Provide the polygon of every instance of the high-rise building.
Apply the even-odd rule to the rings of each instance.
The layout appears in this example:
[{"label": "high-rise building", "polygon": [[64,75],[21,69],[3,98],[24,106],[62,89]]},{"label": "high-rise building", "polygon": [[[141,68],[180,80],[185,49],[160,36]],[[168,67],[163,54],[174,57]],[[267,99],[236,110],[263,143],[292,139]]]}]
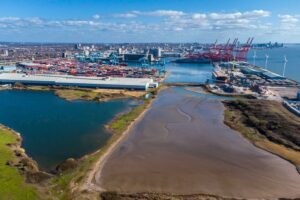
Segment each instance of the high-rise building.
[{"label": "high-rise building", "polygon": [[8,50],[6,49],[2,51],[4,52],[2,53],[1,54],[0,52],[1,56],[6,57],[9,55]]},{"label": "high-rise building", "polygon": [[69,51],[64,51],[62,55],[63,58],[68,58],[72,56],[72,53]]},{"label": "high-rise building", "polygon": [[118,53],[119,55],[123,54],[123,49],[122,48],[118,48]]},{"label": "high-rise building", "polygon": [[90,53],[89,50],[85,49],[84,52],[84,54],[86,57],[89,56]]},{"label": "high-rise building", "polygon": [[150,54],[152,54],[154,58],[160,58],[161,56],[161,51],[162,53],[161,48],[153,48],[151,49],[150,50]]},{"label": "high-rise building", "polygon": [[77,50],[81,49],[81,44],[79,43],[80,44],[75,44],[74,48]]}]

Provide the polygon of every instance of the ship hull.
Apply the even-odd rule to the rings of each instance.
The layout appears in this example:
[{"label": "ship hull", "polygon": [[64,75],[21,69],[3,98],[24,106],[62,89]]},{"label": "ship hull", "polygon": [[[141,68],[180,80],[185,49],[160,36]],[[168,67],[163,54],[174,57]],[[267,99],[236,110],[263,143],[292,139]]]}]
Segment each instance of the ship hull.
[{"label": "ship hull", "polygon": [[173,62],[178,63],[191,63],[206,64],[211,63],[211,60],[204,58],[180,58],[182,59],[178,59]]}]

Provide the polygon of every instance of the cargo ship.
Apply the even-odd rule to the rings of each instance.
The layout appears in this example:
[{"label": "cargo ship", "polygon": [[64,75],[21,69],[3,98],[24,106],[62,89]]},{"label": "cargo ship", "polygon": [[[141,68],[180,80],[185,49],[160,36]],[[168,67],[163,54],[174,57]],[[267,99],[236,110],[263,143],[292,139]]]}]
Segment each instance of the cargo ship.
[{"label": "cargo ship", "polygon": [[203,64],[207,64],[215,62],[220,62],[224,60],[229,60],[227,61],[233,60],[233,56],[226,54],[221,54],[220,52],[216,51],[211,51],[207,52],[200,52],[196,53],[188,54],[181,58],[175,60],[174,62],[179,63],[192,63]]},{"label": "cargo ship", "polygon": [[173,62],[178,63],[193,63],[206,64],[211,63],[211,60],[207,58],[199,57],[185,57],[183,58],[177,59]]}]

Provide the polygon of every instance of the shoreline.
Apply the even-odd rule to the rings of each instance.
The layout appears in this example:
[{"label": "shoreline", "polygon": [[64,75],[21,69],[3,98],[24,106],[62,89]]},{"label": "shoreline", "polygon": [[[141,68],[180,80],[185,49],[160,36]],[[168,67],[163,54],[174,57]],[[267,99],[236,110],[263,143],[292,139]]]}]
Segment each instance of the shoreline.
[{"label": "shoreline", "polygon": [[[147,92],[154,94],[150,99],[145,100],[145,102],[137,107],[133,108],[129,113],[118,115],[111,121],[105,126],[111,133],[112,135],[105,145],[99,149],[78,159],[78,160],[83,162],[78,166],[81,167],[81,171],[74,174],[69,183],[68,186],[71,192],[67,195],[71,195],[75,200],[78,196],[79,199],[85,195],[89,198],[99,194],[100,191],[93,183],[95,171],[102,165],[117,146],[128,134],[129,130],[133,127],[136,122],[139,121],[150,108],[153,102],[156,98],[156,93],[161,90],[163,86],[154,89]],[[113,130],[112,125],[123,117],[129,115],[139,108],[139,106],[146,106],[142,108],[142,112],[138,114],[138,118],[134,115],[132,120],[129,120],[129,124],[123,124],[126,128],[123,130]],[[68,176],[68,172],[62,176]],[[79,168],[77,167],[75,171]]]},{"label": "shoreline", "polygon": [[[288,147],[282,143],[277,142],[268,138],[269,137],[264,135],[256,128],[246,124],[245,119],[240,118],[245,118],[244,114],[240,110],[231,107],[227,104],[233,101],[222,101],[225,107],[224,118],[224,124],[231,128],[231,129],[235,130],[256,147],[277,156],[284,160],[290,163],[294,166],[300,176],[300,151],[291,147]],[[289,113],[286,109],[286,114],[293,117],[293,113]],[[282,111],[281,109],[281,113],[285,113]]]},{"label": "shoreline", "polygon": [[[93,183],[95,180],[95,176],[97,172],[98,171],[101,176],[102,169],[104,165],[108,158],[111,154],[125,137],[128,136],[131,129],[137,122],[141,120],[146,113],[150,108],[152,104],[153,101],[151,101],[147,106],[147,108],[126,128],[126,130],[121,133],[121,134],[114,143],[111,144],[102,155],[95,165],[94,164],[93,169],[89,174],[86,181],[85,180],[85,185],[81,187],[81,190],[90,190],[89,187],[91,187],[97,191],[101,192],[105,191],[105,189],[100,187],[101,186],[95,186],[95,184]],[[112,133],[115,134],[117,133]]]},{"label": "shoreline", "polygon": [[[7,142],[3,143],[7,149],[7,151],[1,147],[4,158],[5,163],[1,163],[1,170],[3,174],[0,179],[7,179],[6,187],[4,191],[0,189],[2,197],[10,198],[14,199],[18,196],[23,196],[25,195],[34,199],[41,199],[42,194],[48,198],[49,194],[44,186],[48,180],[54,176],[51,174],[40,170],[37,162],[26,154],[26,150],[22,146],[22,137],[20,133],[0,123],[0,127],[1,137],[5,141],[12,136],[15,140],[11,142]],[[18,188],[16,192],[14,188],[11,192],[6,192],[17,186]],[[8,170],[9,172],[9,177],[5,177]],[[10,152],[10,156],[6,155]]]},{"label": "shoreline", "polygon": [[[291,153],[299,153],[299,157],[300,155],[300,151],[297,151],[293,149],[286,147],[283,145],[267,139],[266,138],[261,141],[256,142],[247,137],[247,135],[244,135],[241,130],[236,129],[225,117],[226,117],[226,112],[230,112],[229,107],[225,104],[223,103],[225,107],[224,116],[224,124],[230,127],[231,129],[236,130],[245,138],[251,142],[252,144],[258,148],[268,152],[281,158],[287,161],[293,165],[294,165],[300,176],[300,162],[298,163],[290,159],[288,159],[283,155],[277,152],[275,152],[270,149],[275,148],[278,146],[278,148],[283,148],[284,150],[291,151]],[[206,94],[213,94],[218,95],[213,92],[209,91],[206,86],[207,85],[202,85],[204,86],[200,86]],[[190,88],[194,88],[190,86],[189,87],[185,89],[194,92],[199,93],[199,92]],[[233,96],[220,94],[217,96],[232,97],[237,96],[235,95],[231,95]],[[247,96],[243,96],[242,98],[244,99],[249,99],[249,97]],[[229,100],[230,101],[237,101],[235,100]],[[292,115],[293,115],[293,113],[289,113]],[[240,99],[241,97],[240,95],[239,97]],[[223,100],[226,102],[227,100]],[[269,146],[269,148],[267,147],[265,146]]]},{"label": "shoreline", "polygon": [[58,97],[68,101],[81,100],[88,101],[101,102],[105,102],[111,100],[121,99],[128,98],[134,98],[136,99],[140,98],[148,93],[148,91],[133,90],[119,89],[92,89],[88,88],[68,87],[64,87],[42,86],[25,86],[21,85],[23,86],[13,86],[10,88],[6,88],[2,90],[17,90],[40,91],[47,91],[51,92]]},{"label": "shoreline", "polygon": [[100,196],[105,199],[121,199],[123,198],[127,200],[134,200],[141,199],[150,200],[154,199],[171,200],[186,200],[184,199],[193,200],[205,200],[203,199],[212,200],[245,200],[244,198],[230,197],[225,197],[217,195],[211,194],[201,194],[203,193],[195,194],[189,194],[183,195],[167,193],[156,193],[150,192],[128,193],[108,192],[102,192]]},{"label": "shoreline", "polygon": [[[151,99],[149,99],[146,106],[140,114],[136,117],[126,126],[125,130],[112,130],[111,125],[118,120],[118,116],[105,127],[112,132],[112,137],[114,136],[118,138],[113,139],[112,143],[108,142],[103,148],[98,150],[92,154],[86,156],[93,156],[96,154],[101,154],[96,156],[98,160],[93,165],[89,167],[88,172],[84,176],[84,180],[81,180],[82,184],[73,184],[72,193],[79,193],[79,198],[85,195],[89,198],[94,197],[100,193],[105,192],[105,188],[102,188],[94,183],[95,181],[95,176],[99,173],[101,177],[102,168],[109,157],[112,153],[118,146],[128,135],[130,131],[135,124],[140,121],[149,110],[153,102],[156,98],[156,93]],[[157,93],[166,88],[164,87],[160,87],[149,92]],[[100,173],[98,172],[100,168]]]},{"label": "shoreline", "polygon": [[[87,171],[91,169],[91,160],[96,159],[102,159],[103,154],[108,156],[110,152],[106,151],[112,151],[113,149],[122,138],[126,136],[126,134],[113,132],[109,127],[118,117],[121,117],[127,113],[114,116],[116,117],[105,126],[112,134],[110,138],[106,143],[106,144],[93,152],[84,155],[76,159],[70,158],[63,161],[57,165],[57,167],[68,162],[68,160],[72,159],[77,165],[73,168],[68,168],[64,171],[60,172],[56,170],[52,174],[41,170],[38,170],[38,173],[46,174],[50,176],[46,179],[46,185],[40,186],[36,183],[32,183],[35,188],[39,188],[39,190],[47,190],[46,187],[52,187],[51,191],[45,191],[45,193],[49,192],[56,195],[53,196],[57,197],[73,195],[76,190],[76,186],[80,185],[76,179],[81,178],[82,174],[81,169],[87,170]],[[145,100],[142,106],[147,103],[146,108],[143,108],[143,112],[136,118],[127,126],[126,130],[133,126],[136,121],[150,108],[152,102],[155,98],[155,94],[150,100]],[[41,91],[51,91],[55,93],[55,89],[48,87],[35,87],[33,88],[11,88],[14,89],[22,90]],[[19,148],[22,149],[21,144],[22,138],[21,134],[8,127],[4,126],[6,130],[10,130],[18,137],[19,143]],[[70,179],[70,182],[67,183],[65,190],[61,190],[60,181],[66,181],[66,177]],[[38,169],[38,163],[30,157],[26,155],[26,158],[30,159],[35,165],[37,169]],[[125,96],[121,98],[134,98],[138,99],[142,97]],[[151,93],[159,89],[155,89],[153,90],[145,91],[145,93]],[[127,91],[139,94],[141,91]],[[130,113],[137,107],[130,109],[129,113]],[[115,139],[115,136],[117,141],[110,141]],[[26,184],[32,184],[30,183],[26,181]],[[94,99],[90,99],[91,101],[95,101]],[[88,173],[84,173],[83,176],[84,176]],[[114,99],[106,99],[109,100],[115,100]],[[0,123],[0,130],[2,127]],[[16,168],[15,165],[11,167]],[[91,92],[88,89],[87,92]],[[100,93],[102,90],[100,88]],[[119,89],[115,91],[120,91]],[[68,176],[72,175],[72,177]],[[148,103],[145,102],[149,101]],[[26,178],[26,176],[23,177]]]},{"label": "shoreline", "polygon": [[[143,111],[132,121],[126,127],[126,129],[120,132],[114,132],[112,129],[112,135],[111,137],[104,146],[100,148],[95,151],[85,155],[77,159],[78,163],[75,170],[71,169],[61,173],[62,174],[57,174],[51,177],[57,179],[64,178],[64,176],[72,175],[70,182],[66,185],[67,189],[61,195],[70,195],[75,199],[83,197],[86,195],[89,197],[95,197],[95,195],[103,194],[111,192],[106,190],[99,185],[94,184],[96,175],[98,180],[101,176],[102,170],[107,160],[112,153],[118,146],[122,141],[123,139],[127,137],[130,131],[134,125],[142,119],[144,115],[148,112],[151,107],[152,103],[156,100],[156,93],[149,101]],[[296,165],[291,161],[283,157],[279,154],[273,152],[254,143],[248,138],[239,130],[237,130],[240,134],[252,143],[256,147],[273,154],[293,164],[296,168],[298,173],[300,174],[300,167]],[[118,115],[104,127],[110,129],[110,125],[118,119]],[[9,130],[12,130],[13,133],[17,134],[20,139],[20,145],[22,140],[21,135],[12,129],[5,127]],[[226,109],[224,115],[224,124],[228,126],[234,130],[236,129],[227,124],[225,120],[225,113],[227,108],[225,105]],[[152,90],[158,93],[165,88],[159,88],[156,90]],[[47,186],[52,186],[56,187],[54,183]],[[218,198],[224,199],[227,197],[219,197]],[[205,86],[200,87],[205,90]],[[269,141],[271,143],[276,144],[275,142]],[[157,193],[158,196],[163,194]],[[197,196],[202,194],[194,194]],[[127,195],[125,194],[118,194],[119,195]],[[138,194],[131,194],[134,195],[140,195]],[[52,91],[50,89],[46,91]],[[134,109],[133,107],[130,112]],[[147,91],[150,93],[152,91]],[[0,128],[2,127],[0,123]],[[111,139],[113,141],[108,141]],[[79,170],[83,169],[83,171]],[[172,196],[171,194],[168,196]]]},{"label": "shoreline", "polygon": [[[7,145],[10,149],[14,150],[15,154],[19,154],[14,156],[18,157],[17,162],[18,160],[18,162],[23,159],[26,159],[30,162],[27,164],[32,165],[34,171],[33,173],[42,173],[49,176],[49,178],[55,174],[53,174],[39,169],[39,166],[37,162],[31,157],[26,154],[26,149],[22,147],[22,141],[23,139],[20,133],[11,128],[0,123],[0,129],[11,133],[17,137],[16,143],[12,144],[7,144]],[[29,169],[25,169],[23,172],[27,175],[26,173],[31,173],[33,172],[31,171],[26,171]],[[12,166],[15,167],[19,170],[21,169],[18,166]],[[16,165],[18,163],[14,164]],[[28,178],[27,176],[26,178]],[[37,182],[39,182],[38,180]]]},{"label": "shoreline", "polygon": [[[124,95],[106,99],[98,101],[99,100],[84,98],[67,98],[62,95],[61,95],[56,92],[62,90],[74,92],[75,91],[84,91],[87,93],[95,91],[92,89],[84,88],[76,88],[60,87],[54,88],[50,86],[26,86],[22,87],[18,87],[6,88],[2,90],[22,90],[26,91],[51,92],[56,96],[64,100],[69,101],[74,101],[78,100],[87,101],[100,102],[104,102],[114,100],[130,98],[134,99],[139,100],[143,95],[139,97],[138,96],[134,96]],[[22,146],[22,141],[23,139],[21,133],[18,132],[11,128],[4,125],[0,123],[0,130],[3,126],[3,128],[10,131],[16,135],[20,141],[19,148],[24,150],[25,153],[25,149]],[[72,158],[68,158],[62,161],[63,162],[58,163],[54,169],[50,169],[50,171],[40,170],[38,171],[49,174],[56,176],[57,172],[55,168],[62,164],[69,159],[74,159]],[[83,159],[87,156],[95,154],[98,151],[102,149],[97,149],[94,151],[86,154],[74,160],[79,161]],[[108,127],[110,123],[114,121],[116,117],[124,115],[122,114],[124,113],[119,113],[110,121],[106,124],[104,126],[105,129],[109,129]],[[34,162],[35,162],[36,167],[39,168],[37,161],[27,155],[25,156],[30,159]],[[111,91],[111,89],[94,89],[99,91],[97,92],[107,91],[105,90]],[[121,90],[117,89],[119,90],[113,90],[117,93],[119,93],[119,91],[125,91],[127,90]],[[129,92],[137,92],[135,91],[127,91]],[[142,91],[136,91],[139,93]],[[149,91],[145,91],[146,94]],[[107,131],[111,132],[111,129]],[[132,110],[130,108],[129,112]]]},{"label": "shoreline", "polygon": [[[298,173],[294,170],[294,166],[278,157],[256,148],[245,139],[231,132],[236,132],[223,124],[223,116],[217,104],[221,107],[222,103],[213,103],[214,101],[203,101],[203,106],[196,110],[195,105],[199,106],[199,99],[190,97],[194,101],[182,101],[176,97],[178,93],[169,90],[169,94],[175,98],[168,98],[166,94],[162,95],[164,99],[156,103],[154,107],[133,132],[134,136],[126,139],[125,144],[108,159],[104,165],[102,173],[100,168],[97,180],[97,184],[106,189],[107,193],[118,195],[126,194],[135,197],[139,192],[148,194],[152,192],[158,195],[170,194],[197,194],[201,193],[208,194],[214,194],[224,197],[253,197],[252,191],[256,190],[261,194],[256,197],[284,197],[289,195],[277,191],[273,193],[272,188],[275,181],[276,187],[280,188],[280,184],[277,184],[277,180],[281,183],[288,182],[281,180],[285,172],[292,172],[293,175]],[[184,111],[201,116],[198,118],[193,118],[192,122],[170,102],[174,99],[174,105],[182,105]],[[193,132],[192,129],[188,129],[186,125],[180,123],[175,125],[172,122],[179,120],[194,128],[196,132],[199,131],[198,135],[188,135],[188,132]],[[246,148],[239,148],[236,152],[234,147],[228,147],[229,142],[235,141],[238,142],[236,146]],[[172,136],[163,130],[166,126],[161,123],[171,123],[168,131],[172,131]],[[216,116],[215,112],[220,114],[220,122],[221,126],[216,125],[214,120]],[[272,164],[278,164],[278,166],[266,173],[258,167],[272,169]],[[220,173],[219,179],[212,179],[217,174],[208,172],[207,169]],[[182,144],[186,153],[192,151],[194,155],[182,153],[179,148]],[[210,153],[202,153],[208,151],[206,145],[212,146],[214,144],[215,150],[211,149]],[[244,169],[248,169],[253,176],[248,179]],[[224,167],[213,164],[213,162],[220,163],[225,159]],[[207,118],[205,113],[212,109],[220,111],[213,111],[211,115],[207,113]],[[251,186],[259,183],[261,190]],[[219,183],[222,179],[224,186],[219,189]],[[237,188],[242,189],[245,196],[241,195]],[[220,140],[214,141],[216,137],[220,132]],[[186,171],[191,172],[195,170],[191,178]],[[156,130],[156,134],[152,136],[150,135],[152,130]],[[239,186],[248,183],[250,187],[243,187]],[[201,129],[197,120],[204,124]],[[234,159],[242,155],[248,155],[251,157],[243,156],[239,159]],[[228,190],[227,192],[222,191],[225,185]],[[180,144],[177,143],[176,137],[180,138]],[[201,141],[204,145],[198,143],[197,137]],[[184,93],[182,99],[188,98]],[[163,113],[161,118],[155,118],[161,115],[158,113]],[[226,154],[219,152],[222,148]],[[231,183],[227,188],[226,181]],[[263,156],[267,161],[259,159]],[[265,174],[267,178],[259,178]],[[204,186],[206,182],[210,182],[208,186]],[[210,139],[209,138],[211,134],[215,135]],[[220,170],[228,172],[223,174]],[[182,136],[182,133],[187,134],[187,136]],[[278,175],[272,174],[279,171]],[[170,106],[171,112],[167,112]],[[180,126],[186,127],[180,130]],[[199,129],[203,130],[201,135]],[[217,131],[221,129],[225,132]],[[210,162],[205,162],[207,158]],[[235,174],[233,169],[237,169]],[[235,189],[237,194],[233,193]],[[236,195],[230,195],[231,192]],[[255,167],[257,170],[252,171]],[[232,176],[228,175],[233,172]],[[180,104],[176,103],[180,100]],[[197,152],[199,156],[195,156]],[[263,189],[267,189],[268,193]],[[250,191],[248,195],[246,191]],[[211,154],[212,156],[206,157]],[[195,145],[195,151],[193,145]]]}]

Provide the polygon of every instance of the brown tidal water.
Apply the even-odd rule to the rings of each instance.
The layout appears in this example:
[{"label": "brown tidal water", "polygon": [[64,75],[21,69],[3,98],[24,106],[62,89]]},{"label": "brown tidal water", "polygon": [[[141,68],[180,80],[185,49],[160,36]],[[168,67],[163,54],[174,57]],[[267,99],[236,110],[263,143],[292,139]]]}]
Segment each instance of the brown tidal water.
[{"label": "brown tidal water", "polygon": [[300,197],[300,176],[292,164],[274,155],[255,147],[238,133],[223,124],[223,117],[224,107],[220,100],[209,95],[200,95],[190,92],[184,92],[175,87],[161,91],[151,108],[137,124],[130,131],[129,135],[114,151],[103,166],[102,173],[99,169],[94,183],[107,190],[135,193],[136,192],[156,192],[182,194],[197,194],[201,193],[232,197],[255,198],[270,198],[287,197],[291,198]]}]

